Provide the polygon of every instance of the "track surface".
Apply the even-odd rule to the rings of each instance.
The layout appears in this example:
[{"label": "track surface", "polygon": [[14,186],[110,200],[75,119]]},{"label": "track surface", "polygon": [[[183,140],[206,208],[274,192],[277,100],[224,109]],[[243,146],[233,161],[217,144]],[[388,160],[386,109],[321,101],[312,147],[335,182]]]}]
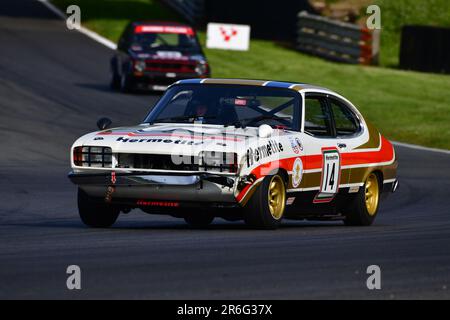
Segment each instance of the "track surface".
[{"label": "track surface", "polygon": [[[165,217],[146,215],[138,211],[120,217],[114,229],[96,230],[85,228],[78,219],[75,199],[76,189],[67,179],[69,147],[76,137],[94,129],[97,117],[108,115],[118,124],[132,124],[141,120],[158,97],[147,95],[122,95],[108,90],[108,60],[112,52],[75,31],[71,32],[41,4],[35,1],[7,0],[0,7],[0,299],[27,298],[261,298],[268,299],[293,298],[450,298],[450,155],[396,148],[400,161],[400,190],[386,201],[374,226],[365,228],[345,227],[339,223],[285,222],[278,231],[247,231],[241,223],[229,223],[219,220],[208,230],[190,230],[183,221]],[[66,266],[77,263],[82,269],[82,291],[66,290]],[[370,291],[366,288],[366,266],[378,264],[382,270],[382,290]]]}]

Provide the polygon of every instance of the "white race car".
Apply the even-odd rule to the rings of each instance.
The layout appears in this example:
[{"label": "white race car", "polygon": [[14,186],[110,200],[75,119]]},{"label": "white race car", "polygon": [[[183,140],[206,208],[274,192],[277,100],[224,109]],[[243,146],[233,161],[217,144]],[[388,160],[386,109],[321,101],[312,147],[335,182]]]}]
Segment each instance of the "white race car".
[{"label": "white race car", "polygon": [[170,87],[142,123],[136,126],[108,129],[111,121],[105,118],[98,121],[100,130],[83,136],[72,145],[70,180],[78,186],[78,204],[80,217],[85,224],[94,227],[109,227],[115,222],[120,212],[128,213],[132,209],[139,208],[148,213],[166,214],[183,218],[190,224],[197,227],[208,226],[216,216],[231,220],[244,219],[248,225],[257,228],[272,229],[278,227],[282,219],[340,219],[350,225],[371,225],[378,211],[380,199],[397,188],[397,163],[393,145],[366,121],[350,101],[332,91],[310,85],[271,81],[227,79],[192,79],[179,81]]}]

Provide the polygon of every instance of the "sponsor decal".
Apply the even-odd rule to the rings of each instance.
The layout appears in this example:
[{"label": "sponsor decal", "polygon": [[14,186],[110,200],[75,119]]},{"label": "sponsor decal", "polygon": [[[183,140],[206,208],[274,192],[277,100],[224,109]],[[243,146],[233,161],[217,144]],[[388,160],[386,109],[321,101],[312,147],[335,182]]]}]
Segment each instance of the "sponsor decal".
[{"label": "sponsor decal", "polygon": [[234,104],[237,106],[245,106],[247,105],[247,101],[244,99],[234,99]]},{"label": "sponsor decal", "polygon": [[167,207],[179,207],[179,202],[163,201],[151,201],[141,200],[137,200],[136,203],[136,205],[141,206],[148,206]]},{"label": "sponsor decal", "polygon": [[141,25],[135,27],[135,32],[138,33],[167,33],[180,34],[193,35],[194,33],[193,29],[189,27],[175,26],[167,26],[147,25]]},{"label": "sponsor decal", "polygon": [[303,164],[301,158],[296,158],[296,159],[294,162],[292,170],[292,184],[294,188],[298,187],[300,184],[302,179],[303,173]]},{"label": "sponsor decal", "polygon": [[303,150],[303,146],[299,138],[295,137],[289,137],[289,142],[290,140],[291,147],[294,153],[299,154],[301,150],[302,152]]},{"label": "sponsor decal", "polygon": [[112,184],[116,184],[116,174],[113,170],[111,173],[111,182]]},{"label": "sponsor decal", "polygon": [[117,142],[130,143],[161,143],[170,144],[191,145],[198,145],[203,144],[203,141],[197,141],[182,139],[178,139],[156,138],[128,138],[120,137],[116,139]]},{"label": "sponsor decal", "polygon": [[335,196],[338,192],[340,180],[341,170],[341,159],[339,151],[335,148],[322,148],[323,157],[323,161],[321,181],[320,190],[316,196],[313,202],[315,203],[324,202],[329,202],[333,200]]},{"label": "sponsor decal", "polygon": [[249,50],[250,42],[250,33],[251,29],[249,25],[242,25],[230,24],[216,23],[210,22],[207,26],[207,36],[206,47],[209,48],[231,50],[241,50],[245,51]]},{"label": "sponsor decal", "polygon": [[348,193],[355,193],[359,192],[359,188],[361,187],[358,186],[352,186],[351,188],[350,186]]},{"label": "sponsor decal", "polygon": [[295,200],[295,197],[289,197],[288,199],[287,197],[286,204],[287,205],[292,205]]},{"label": "sponsor decal", "polygon": [[268,143],[253,149],[254,148],[251,148],[247,149],[246,156],[246,160],[248,168],[249,167],[263,159],[267,157],[270,157],[271,155],[279,153],[283,151],[283,144],[274,140],[269,140],[269,142]]}]

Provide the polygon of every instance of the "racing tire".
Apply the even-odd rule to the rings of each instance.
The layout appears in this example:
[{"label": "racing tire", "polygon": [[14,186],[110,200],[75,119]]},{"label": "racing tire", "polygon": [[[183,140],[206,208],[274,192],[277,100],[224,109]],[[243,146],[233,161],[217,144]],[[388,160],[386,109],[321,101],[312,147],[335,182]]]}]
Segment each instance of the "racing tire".
[{"label": "racing tire", "polygon": [[120,211],[119,209],[111,205],[92,200],[84,191],[79,188],[78,191],[78,204],[79,214],[81,219],[84,224],[90,227],[99,228],[106,228],[112,226],[116,221],[119,215]]},{"label": "racing tire", "polygon": [[195,212],[197,213],[185,215],[184,218],[185,222],[190,226],[194,228],[205,228],[209,226],[212,222],[214,220],[214,216],[203,212]]},{"label": "racing tire", "polygon": [[345,218],[344,221],[345,225],[350,226],[369,226],[373,223],[378,212],[379,206],[381,185],[378,177],[376,173],[370,173],[361,189],[360,189],[351,203],[344,211]]},{"label": "racing tire", "polygon": [[120,90],[121,86],[121,79],[119,75],[118,75],[116,71],[114,71],[113,70],[110,84],[110,88],[115,91],[116,91]]},{"label": "racing tire", "polygon": [[122,74],[120,77],[120,83],[119,87],[121,92],[124,93],[129,93],[132,91],[133,87],[133,82],[131,77],[125,74]]},{"label": "racing tire", "polygon": [[272,230],[278,228],[281,223],[284,214],[286,201],[286,186],[282,176],[275,174],[277,175],[269,175],[265,177],[255,192],[247,203],[244,208],[244,222],[251,228]]}]

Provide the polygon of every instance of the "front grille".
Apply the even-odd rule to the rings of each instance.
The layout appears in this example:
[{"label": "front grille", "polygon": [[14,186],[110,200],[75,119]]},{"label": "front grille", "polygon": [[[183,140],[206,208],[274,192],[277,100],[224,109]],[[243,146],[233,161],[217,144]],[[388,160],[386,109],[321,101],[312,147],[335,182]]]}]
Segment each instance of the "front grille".
[{"label": "front grille", "polygon": [[111,148],[107,147],[89,146],[84,146],[82,147],[78,147],[74,148],[74,164],[78,166],[89,167],[103,167],[112,168],[112,152]]},{"label": "front grille", "polygon": [[172,158],[172,155],[146,154],[140,154],[118,153],[118,167],[121,168],[147,169],[168,170],[195,171],[199,171],[198,157],[192,157],[180,159],[177,157]]},{"label": "front grille", "polygon": [[118,162],[117,167],[120,168],[146,169],[163,170],[186,171],[226,172],[229,173],[237,172],[237,154],[233,154],[232,163],[221,161],[224,163],[213,164],[197,156],[192,156],[186,157],[158,154],[143,154],[123,153],[119,153],[117,158]]},{"label": "front grille", "polygon": [[196,64],[191,62],[179,62],[159,60],[146,60],[146,71],[164,72],[185,73],[195,73]]}]

